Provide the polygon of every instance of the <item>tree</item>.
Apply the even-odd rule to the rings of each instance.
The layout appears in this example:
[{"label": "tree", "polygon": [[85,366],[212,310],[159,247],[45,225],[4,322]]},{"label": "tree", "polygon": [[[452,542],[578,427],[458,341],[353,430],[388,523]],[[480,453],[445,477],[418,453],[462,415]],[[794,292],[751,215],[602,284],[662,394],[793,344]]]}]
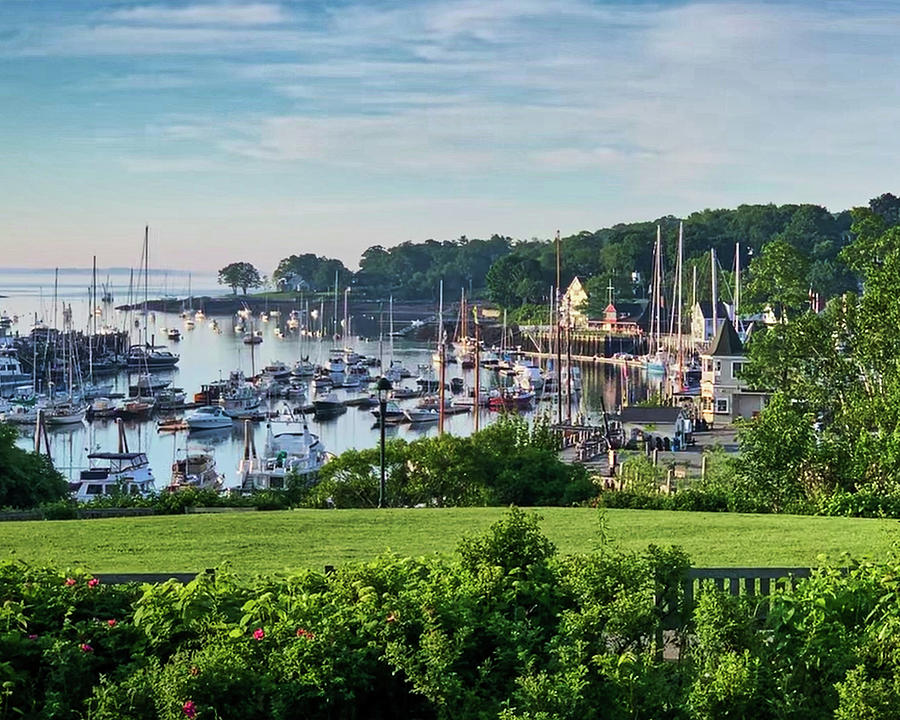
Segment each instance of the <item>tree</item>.
[{"label": "tree", "polygon": [[799,311],[809,298],[809,289],[808,280],[809,264],[807,258],[786,240],[780,239],[771,242],[763,248],[762,253],[751,261],[746,292],[748,299],[759,308],[769,305],[784,319],[788,311]]},{"label": "tree", "polygon": [[15,446],[17,432],[12,426],[0,423],[0,507],[10,507],[26,509],[45,503],[61,500],[68,496],[68,486],[61,474],[55,470],[50,459],[45,456],[26,451]]},{"label": "tree", "polygon": [[251,264],[247,262],[234,262],[219,270],[218,277],[218,283],[231,287],[236,295],[239,287],[246,296],[248,288],[261,286],[263,281],[258,270]]}]

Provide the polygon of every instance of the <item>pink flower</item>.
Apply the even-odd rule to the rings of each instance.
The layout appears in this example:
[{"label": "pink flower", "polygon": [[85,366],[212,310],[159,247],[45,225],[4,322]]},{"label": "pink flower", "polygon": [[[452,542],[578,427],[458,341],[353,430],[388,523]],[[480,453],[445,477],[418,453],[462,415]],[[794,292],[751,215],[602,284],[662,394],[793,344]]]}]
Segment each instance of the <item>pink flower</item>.
[{"label": "pink flower", "polygon": [[30,634],[27,636],[29,640],[36,640],[38,637],[38,635],[36,634]]},{"label": "pink flower", "polygon": [[91,578],[87,583],[88,587],[92,588],[98,585],[100,581],[96,578]]},{"label": "pink flower", "polygon": [[298,628],[296,632],[296,637],[303,638],[311,640],[316,636],[311,632],[303,628]]},{"label": "pink flower", "polygon": [[261,628],[257,628],[253,633],[253,638],[258,641],[262,640],[265,636],[265,631]]},{"label": "pink flower", "polygon": [[66,587],[67,586],[72,586],[76,585],[76,580],[73,578],[67,578],[65,582]]},{"label": "pink flower", "polygon": [[197,712],[195,704],[192,700],[188,700],[183,703],[182,709],[184,713],[187,718],[194,718]]},{"label": "pink flower", "polygon": [[84,652],[88,653],[92,653],[94,651],[93,650],[92,646],[86,643],[84,643],[80,645],[80,649]]},{"label": "pink flower", "polygon": [[117,622],[118,621],[114,619],[111,619],[107,620],[107,625],[111,628],[116,626]]}]

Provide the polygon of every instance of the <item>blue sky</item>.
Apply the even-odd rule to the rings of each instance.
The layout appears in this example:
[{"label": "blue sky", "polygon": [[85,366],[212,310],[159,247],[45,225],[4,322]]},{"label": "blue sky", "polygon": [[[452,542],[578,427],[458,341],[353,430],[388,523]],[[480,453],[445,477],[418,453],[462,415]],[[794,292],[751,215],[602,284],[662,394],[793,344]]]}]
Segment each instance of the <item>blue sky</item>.
[{"label": "blue sky", "polygon": [[102,265],[137,265],[144,223],[150,223],[154,258],[170,267],[214,268],[244,258],[270,271],[279,258],[296,251],[338,256],[353,267],[368,245],[504,233],[518,238],[547,237],[627,221],[750,202],[818,202],[840,210],[897,187],[900,128],[900,3],[594,2],[587,0],[423,0],[415,2],[191,2],[48,0],[0,0],[0,232],[5,266],[87,265],[96,253]]}]

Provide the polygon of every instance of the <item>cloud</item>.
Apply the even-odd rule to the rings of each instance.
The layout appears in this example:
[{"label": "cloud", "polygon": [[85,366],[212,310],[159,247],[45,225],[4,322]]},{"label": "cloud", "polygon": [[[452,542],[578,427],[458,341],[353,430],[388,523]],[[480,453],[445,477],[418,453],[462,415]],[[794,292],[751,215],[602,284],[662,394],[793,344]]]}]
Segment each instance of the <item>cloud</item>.
[{"label": "cloud", "polygon": [[106,21],[110,23],[122,22],[136,24],[167,25],[215,25],[240,26],[271,25],[286,22],[288,17],[280,5],[261,3],[237,4],[224,3],[191,5],[180,7],[160,5],[147,5],[115,10],[107,15]]}]

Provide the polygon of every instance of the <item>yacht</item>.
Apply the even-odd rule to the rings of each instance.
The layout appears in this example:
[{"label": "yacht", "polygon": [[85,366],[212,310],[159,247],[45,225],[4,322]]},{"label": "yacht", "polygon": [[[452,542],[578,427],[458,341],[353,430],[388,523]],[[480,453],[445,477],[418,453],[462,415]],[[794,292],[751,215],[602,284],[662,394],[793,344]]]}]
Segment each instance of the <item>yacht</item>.
[{"label": "yacht", "polygon": [[171,492],[190,489],[219,491],[223,486],[224,475],[217,472],[215,460],[212,454],[205,452],[188,453],[184,458],[176,459],[173,463],[170,483],[166,489]]},{"label": "yacht", "polygon": [[31,380],[31,376],[23,372],[19,359],[14,353],[2,352],[0,355],[0,391],[18,386]]},{"label": "yacht", "polygon": [[175,341],[179,341],[181,338],[181,331],[177,328],[170,328],[167,332],[167,336],[169,340]]},{"label": "yacht", "polygon": [[175,367],[179,360],[179,356],[167,350],[153,347],[147,347],[140,345],[132,345],[126,357],[127,363],[129,369],[143,370],[156,370]]},{"label": "yacht", "polygon": [[260,394],[251,386],[246,384],[241,386],[228,390],[219,397],[219,405],[224,412],[231,418],[239,418],[255,414],[261,403]]},{"label": "yacht", "polygon": [[[267,424],[267,438],[263,457],[252,457],[255,453],[250,450],[249,441],[245,440],[245,452],[238,468],[238,478],[241,491],[248,492],[258,490],[285,489],[288,476],[297,476],[308,483],[327,460],[327,455],[318,437],[310,433],[305,421],[300,426],[290,420],[277,420]],[[283,427],[279,432],[272,428],[279,425]]]},{"label": "yacht", "polygon": [[186,415],[185,422],[190,430],[200,430],[224,428],[233,426],[233,420],[221,407],[215,406],[203,406]]},{"label": "yacht", "polygon": [[262,375],[275,380],[286,380],[291,374],[291,370],[284,362],[278,361],[272,361],[262,369]]},{"label": "yacht", "polygon": [[76,501],[88,501],[106,495],[121,494],[147,496],[155,492],[154,478],[146,454],[142,452],[98,452],[87,455],[91,468],[81,471],[78,482],[70,483],[70,493]]}]

